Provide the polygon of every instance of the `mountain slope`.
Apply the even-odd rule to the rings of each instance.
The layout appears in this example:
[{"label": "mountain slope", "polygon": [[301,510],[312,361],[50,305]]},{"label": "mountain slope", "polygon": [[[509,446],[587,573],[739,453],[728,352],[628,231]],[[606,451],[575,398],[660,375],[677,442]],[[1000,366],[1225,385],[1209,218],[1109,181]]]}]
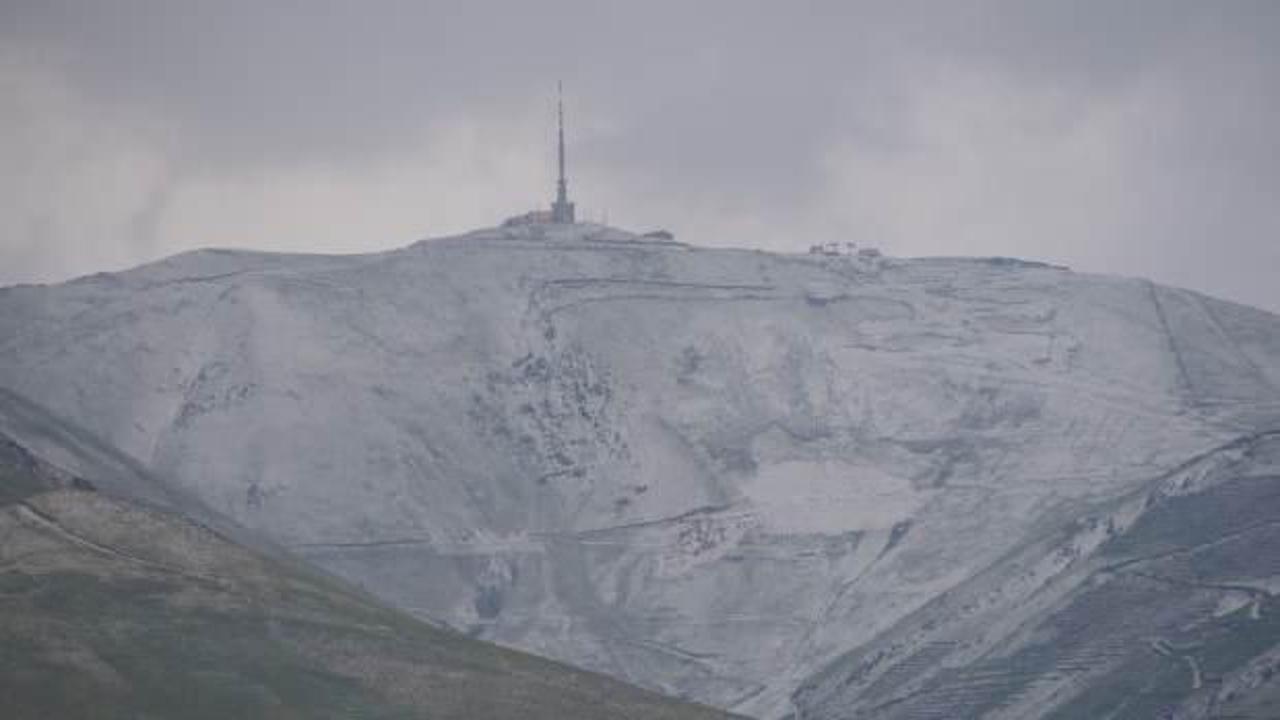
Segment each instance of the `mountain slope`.
[{"label": "mountain slope", "polygon": [[[804,718],[1096,718],[1280,718],[1280,604],[1275,596],[1280,578],[1280,432],[1268,432],[1237,441],[1202,456],[1133,495],[1097,505],[1035,546],[1025,547],[899,622],[893,629],[837,661],[806,683],[796,698]],[[1017,592],[1019,585],[1034,585],[1034,593]]]},{"label": "mountain slope", "polygon": [[7,719],[165,717],[202,718],[705,718],[726,717],[709,709],[681,704],[613,681],[430,627],[383,607],[325,577],[247,549],[186,518],[84,489],[89,483],[37,457],[11,438],[0,434],[0,703]]},{"label": "mountain slope", "polygon": [[[1280,318],[1185,291],[1009,260],[866,260],[688,248],[594,226],[536,227],[483,231],[372,256],[320,257],[205,251],[56,287],[0,290],[0,380],[77,422],[213,508],[419,616],[661,690],[770,718],[792,712],[794,699],[815,708],[862,702],[828,688],[847,661],[901,633],[956,593],[979,593],[990,612],[1051,612],[1035,600],[1101,550],[1107,538],[1073,539],[1076,525],[1147,494],[1184,464],[1280,426]],[[1008,562],[1037,569],[1021,578]],[[944,656],[917,661],[936,671]],[[955,634],[978,633],[958,619]]]}]

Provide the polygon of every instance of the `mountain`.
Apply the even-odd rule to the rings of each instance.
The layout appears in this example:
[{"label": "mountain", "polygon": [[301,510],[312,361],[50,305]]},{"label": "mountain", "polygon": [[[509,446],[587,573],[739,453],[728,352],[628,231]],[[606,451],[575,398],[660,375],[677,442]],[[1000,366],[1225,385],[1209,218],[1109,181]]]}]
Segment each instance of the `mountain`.
[{"label": "mountain", "polygon": [[[364,594],[287,558],[245,547],[208,526],[146,500],[125,500],[120,480],[128,475],[146,485],[147,477],[128,470],[131,463],[97,447],[81,432],[74,443],[33,406],[7,395],[0,400],[0,536],[0,704],[7,719],[84,718],[487,718],[650,718],[675,720],[728,717],[711,709],[678,703],[611,680],[434,628],[381,605]],[[15,435],[43,435],[42,448],[61,459],[76,458],[80,476],[35,454]]]},{"label": "mountain", "polygon": [[591,225],[490,229],[373,255],[315,256],[201,250],[121,273],[0,291],[0,382],[71,419],[187,494],[275,543],[420,618],[666,692],[759,717],[1152,717],[1265,707],[1279,639],[1271,622],[1276,572],[1272,449],[1280,421],[1280,317],[1179,289],[1003,258],[898,259],[702,249]]}]

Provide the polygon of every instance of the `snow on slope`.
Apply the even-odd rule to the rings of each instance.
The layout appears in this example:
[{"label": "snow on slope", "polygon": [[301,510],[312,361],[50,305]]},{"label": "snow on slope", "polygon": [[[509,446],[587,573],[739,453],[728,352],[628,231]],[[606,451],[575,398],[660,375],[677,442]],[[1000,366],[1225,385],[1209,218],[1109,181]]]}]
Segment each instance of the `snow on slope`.
[{"label": "snow on slope", "polygon": [[[133,270],[55,286],[0,289],[0,382],[69,417],[219,510],[423,617],[646,685],[763,717],[781,716],[804,681],[1023,547],[1032,546],[1090,508],[1131,496],[1189,459],[1252,432],[1280,428],[1280,318],[1185,291],[1008,260],[934,259],[874,263],[651,243],[600,226],[540,227],[480,231],[377,255],[326,257],[200,251]],[[1062,568],[1046,560],[1044,575],[998,585],[1003,603],[1033,592]]]},{"label": "snow on slope", "polygon": [[[41,435],[38,455],[0,427],[0,692],[5,720],[181,718],[187,720],[246,718],[493,720],[729,720],[730,716],[708,708],[680,703],[609,679],[427,626],[286,555],[280,558],[261,554],[185,516],[126,499],[120,464],[108,452],[96,453],[83,432],[74,438],[54,429]],[[22,428],[50,429],[46,422],[29,423],[40,411],[23,401]],[[0,397],[0,420],[9,425],[11,398]],[[62,466],[71,458],[75,474]]]}]

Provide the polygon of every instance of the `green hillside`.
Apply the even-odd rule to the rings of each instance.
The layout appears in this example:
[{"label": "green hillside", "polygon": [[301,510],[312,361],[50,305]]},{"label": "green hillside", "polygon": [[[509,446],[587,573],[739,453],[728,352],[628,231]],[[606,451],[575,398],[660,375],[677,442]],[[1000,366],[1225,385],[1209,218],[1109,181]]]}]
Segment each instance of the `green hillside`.
[{"label": "green hillside", "polygon": [[95,492],[0,435],[0,705],[7,720],[183,718],[434,718],[521,718],[719,718],[723,713],[670,700],[616,681],[438,629],[381,606],[335,580],[246,549],[180,516],[119,501]]}]

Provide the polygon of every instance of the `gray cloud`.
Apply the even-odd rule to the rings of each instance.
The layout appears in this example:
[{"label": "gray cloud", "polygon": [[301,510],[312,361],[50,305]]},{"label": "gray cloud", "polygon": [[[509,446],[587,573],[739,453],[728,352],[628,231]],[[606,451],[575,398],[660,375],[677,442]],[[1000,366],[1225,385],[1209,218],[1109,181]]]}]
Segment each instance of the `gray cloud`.
[{"label": "gray cloud", "polygon": [[0,6],[0,243],[0,282],[44,280],[128,265],[203,244],[323,251],[380,250],[420,237],[490,224],[548,198],[552,88],[561,77],[569,91],[572,189],[586,212],[640,229],[665,224],[693,242],[793,250],[833,237],[876,243],[897,254],[1006,254],[1064,262],[1080,269],[1146,276],[1279,310],[1280,148],[1274,129],[1280,109],[1280,4],[1242,2],[708,3],[260,2],[43,2]]}]

